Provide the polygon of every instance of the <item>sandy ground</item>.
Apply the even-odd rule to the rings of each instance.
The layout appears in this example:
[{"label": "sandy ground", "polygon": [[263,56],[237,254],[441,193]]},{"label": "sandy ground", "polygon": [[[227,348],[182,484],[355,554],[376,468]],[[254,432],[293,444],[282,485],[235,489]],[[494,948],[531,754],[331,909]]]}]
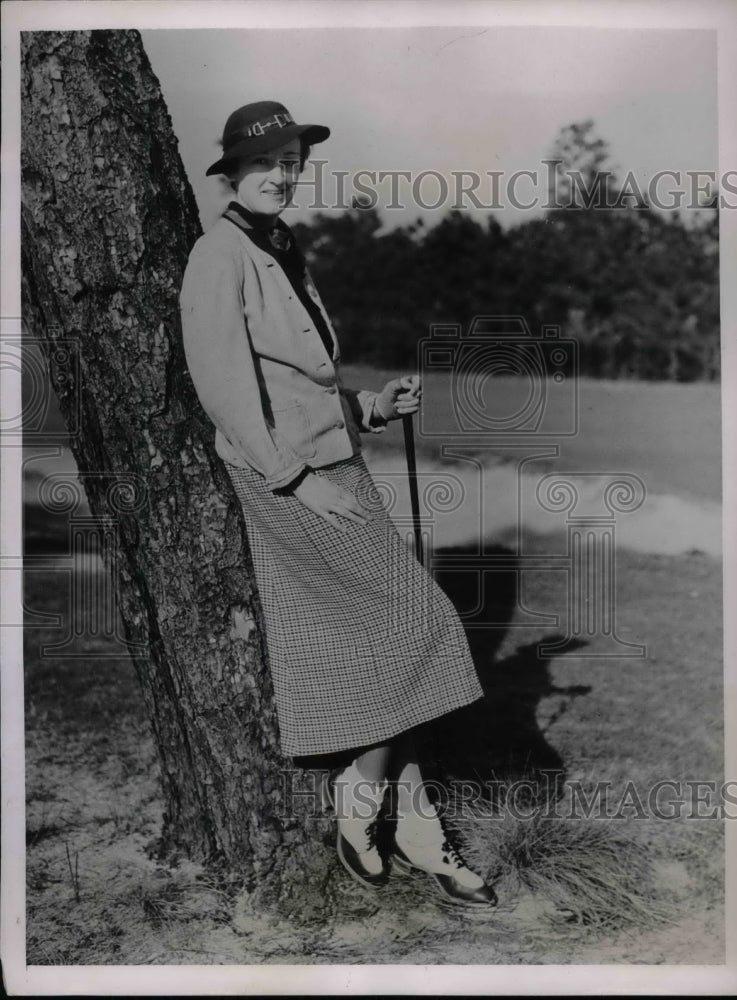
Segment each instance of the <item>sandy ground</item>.
[{"label": "sandy ground", "polygon": [[[30,964],[387,964],[722,964],[724,955],[722,827],[717,821],[636,821],[542,829],[537,861],[528,869],[518,867],[525,823],[501,831],[483,818],[465,826],[466,838],[482,869],[495,874],[500,906],[482,919],[445,908],[428,879],[394,875],[380,895],[355,884],[337,863],[332,846],[315,845],[328,864],[332,905],[325,914],[323,900],[302,899],[296,885],[290,913],[254,911],[248,896],[190,863],[166,870],[147,856],[160,827],[162,807],[153,746],[132,668],[123,660],[35,661],[31,651],[53,631],[29,630],[27,660],[27,829],[28,955]],[[720,776],[722,753],[716,718],[723,693],[718,645],[720,566],[705,555],[676,556],[621,555],[621,571],[626,584],[619,615],[633,637],[651,642],[646,662],[558,658],[546,664],[524,659],[530,639],[550,632],[510,629],[488,666],[492,715],[479,722],[507,748],[563,760],[568,778],[590,783],[608,777],[619,787],[632,777],[643,790],[662,777],[702,779]],[[530,587],[529,599],[551,610],[560,609],[561,591],[541,574]],[[37,608],[49,585],[30,580],[30,606]],[[670,608],[690,602],[694,610],[674,628]],[[332,840],[331,820],[325,819],[326,840]],[[510,729],[495,732],[507,716]]]}]

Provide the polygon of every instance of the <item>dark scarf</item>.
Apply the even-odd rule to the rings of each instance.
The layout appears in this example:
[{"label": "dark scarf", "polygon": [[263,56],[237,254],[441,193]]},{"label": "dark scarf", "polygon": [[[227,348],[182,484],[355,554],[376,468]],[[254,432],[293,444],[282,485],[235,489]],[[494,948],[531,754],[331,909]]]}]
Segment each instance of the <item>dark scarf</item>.
[{"label": "dark scarf", "polygon": [[285,273],[295,292],[311,317],[321,337],[330,358],[333,359],[333,343],[331,335],[320,309],[307,292],[305,281],[306,263],[290,229],[281,219],[256,214],[248,211],[238,201],[231,201],[222,215],[247,235],[253,243],[273,257]]}]

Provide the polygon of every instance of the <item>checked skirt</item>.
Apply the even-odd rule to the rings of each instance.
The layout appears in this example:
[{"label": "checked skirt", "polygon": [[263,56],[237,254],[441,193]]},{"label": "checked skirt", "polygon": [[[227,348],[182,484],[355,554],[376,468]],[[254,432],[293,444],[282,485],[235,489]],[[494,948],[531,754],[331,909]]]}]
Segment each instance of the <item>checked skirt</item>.
[{"label": "checked skirt", "polygon": [[365,526],[341,519],[348,529],[345,534],[325,521],[291,495],[274,493],[256,471],[225,464],[243,510],[265,622],[267,646],[283,753],[295,756],[326,753],[364,747],[382,741],[478,699],[482,694],[461,622],[452,603],[397,532],[361,454],[313,471],[352,492],[373,517]]}]

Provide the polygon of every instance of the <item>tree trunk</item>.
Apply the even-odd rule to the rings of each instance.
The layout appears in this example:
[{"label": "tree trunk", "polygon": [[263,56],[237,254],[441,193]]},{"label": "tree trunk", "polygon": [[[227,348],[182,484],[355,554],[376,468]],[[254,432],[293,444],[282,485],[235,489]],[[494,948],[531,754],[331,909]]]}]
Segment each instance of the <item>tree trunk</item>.
[{"label": "tree trunk", "polygon": [[70,343],[66,378],[55,382],[78,468],[93,514],[114,520],[118,539],[116,596],[127,639],[148,652],[134,657],[160,757],[166,810],[161,855],[180,851],[196,859],[220,858],[249,876],[262,878],[309,840],[305,815],[285,821],[281,791],[284,778],[260,612],[243,521],[225,469],[214,451],[214,430],[199,404],[186,367],[179,324],[178,295],[187,256],[200,231],[197,209],[160,89],[136,31],[30,32],[23,36],[22,181],[22,244],[24,319],[48,357],[61,339]]}]

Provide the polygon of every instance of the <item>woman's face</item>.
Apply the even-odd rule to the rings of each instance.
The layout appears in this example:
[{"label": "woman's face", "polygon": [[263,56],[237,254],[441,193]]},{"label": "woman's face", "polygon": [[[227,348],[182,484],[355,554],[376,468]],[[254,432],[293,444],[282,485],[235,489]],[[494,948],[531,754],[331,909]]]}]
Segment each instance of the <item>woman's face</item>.
[{"label": "woman's face", "polygon": [[268,151],[245,157],[240,161],[238,170],[233,178],[237,199],[248,211],[263,215],[278,216],[291,202],[294,189],[300,173],[300,139],[296,138],[288,143]]}]

